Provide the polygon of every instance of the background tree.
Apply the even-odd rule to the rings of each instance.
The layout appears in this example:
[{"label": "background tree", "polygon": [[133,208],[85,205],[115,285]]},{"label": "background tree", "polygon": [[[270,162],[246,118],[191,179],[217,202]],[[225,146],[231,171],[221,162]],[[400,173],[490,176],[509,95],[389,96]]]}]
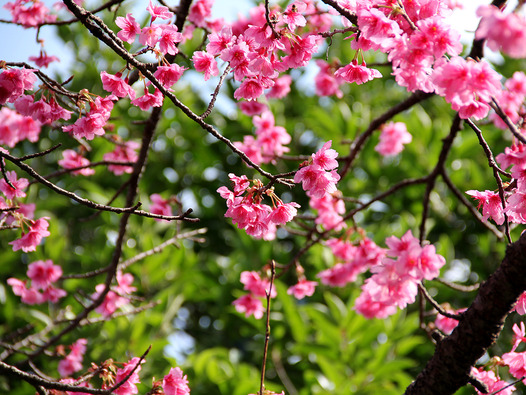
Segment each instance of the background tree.
[{"label": "background tree", "polygon": [[[43,50],[30,64],[5,58],[0,76],[1,222],[2,235],[0,389],[10,393],[188,393],[254,394],[258,393],[322,394],[433,393],[492,393],[525,376],[520,315],[526,311],[521,297],[515,313],[509,311],[526,288],[524,260],[523,124],[526,77],[522,72],[526,50],[522,3],[507,6],[503,0],[479,9],[480,24],[473,42],[463,48],[446,18],[457,5],[452,1],[295,2],[258,5],[231,24],[215,19],[207,0],[141,4],[120,1],[80,4],[66,0],[57,15],[38,1],[7,3],[12,23],[27,28],[54,29],[78,57],[71,71],[50,76],[44,68],[55,59]],[[483,59],[485,43],[504,57],[490,65]]]}]

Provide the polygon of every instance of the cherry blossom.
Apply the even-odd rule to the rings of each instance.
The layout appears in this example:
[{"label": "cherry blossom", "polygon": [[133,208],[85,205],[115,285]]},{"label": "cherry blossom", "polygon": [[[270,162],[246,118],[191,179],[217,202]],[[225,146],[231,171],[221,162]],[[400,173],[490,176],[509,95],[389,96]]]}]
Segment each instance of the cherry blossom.
[{"label": "cherry blossom", "polygon": [[263,318],[264,313],[264,309],[262,301],[258,298],[255,297],[251,294],[246,294],[239,298],[234,301],[233,304],[236,310],[240,313],[244,313],[247,318],[252,315],[257,319]]},{"label": "cherry blossom", "polygon": [[389,156],[396,155],[402,151],[405,144],[412,142],[412,135],[408,132],[405,124],[401,122],[390,122],[390,123],[383,125],[381,129],[380,140],[378,144],[375,148],[375,150],[384,156]]},{"label": "cherry blossom", "polygon": [[[63,151],[63,159],[59,160],[58,164],[66,169],[70,169],[90,165],[90,161],[79,154],[76,151],[69,149]],[[89,176],[94,174],[95,170],[91,168],[83,168],[85,169],[76,170],[71,173],[74,175],[80,175]]]},{"label": "cherry blossom", "polygon": [[136,21],[132,14],[128,13],[125,17],[117,17],[115,21],[116,25],[122,29],[116,34],[120,39],[130,44],[134,42],[137,35],[141,33],[141,29],[139,24]]},{"label": "cherry blossom", "polygon": [[46,229],[49,227],[49,223],[47,221],[48,217],[44,217],[32,222],[28,231],[22,233],[22,237],[9,243],[13,246],[13,251],[22,250],[23,252],[36,251],[36,247],[39,245],[43,238],[49,236],[50,232]]},{"label": "cherry blossom", "polygon": [[169,374],[164,376],[162,385],[165,395],[190,395],[190,390],[188,383],[187,376],[183,374],[182,370],[177,367],[175,368],[171,368]]},{"label": "cherry blossom", "polygon": [[289,287],[286,294],[293,295],[297,299],[301,300],[306,296],[312,296],[315,290],[317,282],[313,281],[309,281],[304,279],[298,281],[298,283],[293,286]]}]

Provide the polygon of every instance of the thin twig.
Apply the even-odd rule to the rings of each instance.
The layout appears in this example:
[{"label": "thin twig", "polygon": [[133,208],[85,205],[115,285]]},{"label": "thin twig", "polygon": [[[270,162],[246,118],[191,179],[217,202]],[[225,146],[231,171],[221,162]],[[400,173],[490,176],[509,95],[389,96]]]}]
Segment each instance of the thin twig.
[{"label": "thin twig", "polygon": [[267,303],[266,316],[266,327],[263,357],[261,372],[260,390],[259,395],[263,395],[264,387],[265,373],[268,350],[268,346],[270,337],[270,305],[272,290],[273,285],[276,273],[275,272],[275,262],[273,259],[271,262],[271,275],[270,280],[269,291],[265,290],[266,294]]},{"label": "thin twig", "polygon": [[420,283],[419,282],[418,287],[422,294],[439,313],[444,316],[450,318],[457,320],[460,320],[461,316],[462,315],[447,312],[438,302],[436,302],[423,285],[424,284]]}]

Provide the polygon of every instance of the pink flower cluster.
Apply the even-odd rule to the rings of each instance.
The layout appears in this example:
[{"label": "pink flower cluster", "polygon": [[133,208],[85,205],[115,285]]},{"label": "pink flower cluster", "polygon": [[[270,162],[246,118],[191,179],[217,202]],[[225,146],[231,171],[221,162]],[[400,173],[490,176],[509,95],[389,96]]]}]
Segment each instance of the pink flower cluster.
[{"label": "pink flower cluster", "polygon": [[[504,85],[505,88],[498,93],[495,98],[499,106],[502,110],[510,119],[513,124],[523,124],[524,114],[526,113],[524,105],[524,102],[526,98],[526,74],[521,71],[515,72],[511,78],[507,79]],[[496,127],[504,130],[508,130],[508,127],[498,114],[492,112],[489,117]]]},{"label": "pink flower cluster", "polygon": [[29,116],[24,116],[7,107],[3,107],[0,111],[0,144],[5,145],[11,148],[15,146],[20,141],[27,139],[32,142],[36,142],[38,140],[41,129],[41,124]]},{"label": "pink flower cluster", "polygon": [[56,20],[56,15],[49,14],[49,10],[42,1],[15,0],[14,2],[8,2],[3,6],[12,14],[12,22],[20,24],[26,28],[36,27],[44,23],[53,22]]},{"label": "pink flower cluster", "polygon": [[504,223],[504,214],[506,214],[510,222],[522,224],[526,223],[526,144],[518,143],[506,148],[504,153],[497,155],[496,160],[504,170],[511,166],[511,174],[515,182],[511,184],[516,187],[506,189],[503,203],[498,192],[489,190],[483,191],[470,190],[465,192],[473,197],[479,202],[479,209],[481,206],[484,220],[490,218],[500,225]]},{"label": "pink flower cluster", "polygon": [[331,250],[337,262],[334,266],[321,272],[317,275],[323,284],[331,286],[342,287],[349,283],[354,282],[359,274],[363,273],[372,267],[378,266],[385,255],[385,250],[376,245],[372,240],[366,237],[361,237],[358,243],[354,244],[348,241],[339,239],[331,239],[327,240],[326,244]]},{"label": "pink flower cluster", "polygon": [[[134,292],[137,288],[130,286],[133,282],[133,275],[129,273],[123,274],[119,271],[116,276],[117,280],[117,286],[113,286],[106,295],[102,303],[94,310],[105,317],[109,317],[119,308],[129,303],[129,299],[125,296]],[[98,284],[95,288],[96,292],[92,295],[92,299],[96,300],[105,288],[105,284]]]},{"label": "pink flower cluster", "polygon": [[[445,334],[447,335],[451,334],[458,324],[458,320],[444,316],[438,313],[435,322],[436,327]],[[452,314],[460,314],[468,309],[464,309],[454,310],[450,309],[446,309],[446,312]]]},{"label": "pink flower cluster", "polygon": [[486,43],[491,50],[496,51],[500,51],[514,58],[522,58],[526,57],[526,19],[518,13],[512,12],[508,14],[504,14],[502,10],[493,5],[482,5],[477,10],[477,15],[482,17],[475,35],[475,39],[486,39]]},{"label": "pink flower cluster", "polygon": [[95,136],[101,136],[105,134],[103,127],[105,126],[111,114],[114,103],[112,103],[118,99],[114,94],[104,98],[98,97],[93,101],[90,102],[90,110],[86,115],[82,116],[73,124],[65,126],[62,128],[64,132],[71,133],[76,138],[85,138],[88,140],[93,140]]},{"label": "pink flower cluster", "polygon": [[165,395],[190,395],[190,389],[188,383],[187,376],[183,374],[182,370],[177,367],[175,368],[171,368],[169,373],[163,378],[163,383],[162,385]]},{"label": "pink flower cluster", "polygon": [[[266,240],[274,239],[277,225],[282,225],[292,220],[297,213],[298,204],[294,202],[288,203],[283,203],[274,193],[273,188],[265,190],[260,180],[253,180],[254,185],[250,187],[251,182],[244,175],[240,177],[230,173],[229,177],[234,185],[234,191],[232,192],[225,186],[218,188],[217,192],[225,199],[228,208],[224,217],[232,218],[232,222],[237,225],[239,229],[244,229],[250,235],[256,238],[262,238]],[[263,194],[269,196],[273,202],[273,207],[262,203]]]},{"label": "pink flower cluster", "polygon": [[46,302],[56,303],[61,298],[67,295],[63,289],[56,288],[53,284],[59,280],[62,275],[62,270],[60,266],[56,265],[50,260],[44,261],[36,261],[28,265],[27,275],[30,279],[29,288],[27,286],[27,281],[22,281],[15,278],[10,278],[6,281],[12,288],[15,295],[20,296],[23,303],[30,304],[40,304]]},{"label": "pink flower cluster", "polygon": [[123,364],[123,367],[118,369],[116,373],[115,380],[116,383],[119,383],[127,377],[131,372],[131,376],[119,387],[113,391],[114,394],[119,395],[133,395],[138,394],[137,384],[140,383],[139,373],[141,369],[141,364],[145,362],[137,357],[133,357],[129,362]]},{"label": "pink flower cluster", "polygon": [[277,158],[290,150],[283,145],[289,144],[291,140],[291,136],[287,132],[285,128],[280,126],[275,126],[275,121],[272,112],[264,110],[261,116],[253,116],[253,123],[255,127],[256,139],[252,136],[245,136],[243,142],[234,142],[235,146],[242,151],[256,164],[267,163],[273,161]]},{"label": "pink flower cluster", "polygon": [[337,190],[336,185],[340,178],[335,169],[338,165],[336,158],[338,154],[335,150],[330,149],[332,141],[327,141],[320,150],[313,154],[307,165],[300,168],[296,173],[294,177],[294,183],[302,183],[303,190],[307,191],[307,195],[318,199],[323,198],[325,195],[334,193]]},{"label": "pink flower cluster", "polygon": [[58,371],[61,377],[66,377],[70,376],[74,373],[80,371],[82,367],[83,358],[86,351],[87,339],[82,338],[77,340],[74,344],[70,345],[69,347],[71,351],[67,356],[59,362],[58,367]]},{"label": "pink flower cluster", "polygon": [[22,69],[8,68],[3,70],[0,76],[0,105],[7,103],[14,103],[19,97],[23,95],[25,90],[31,90],[37,78],[34,72],[36,70],[28,69]]},{"label": "pink flower cluster", "polygon": [[347,226],[342,216],[341,215],[345,213],[345,206],[343,201],[339,196],[341,194],[337,191],[332,194],[325,194],[322,198],[310,197],[310,207],[318,211],[315,221],[315,223],[323,226],[327,230],[331,230],[339,231]]},{"label": "pink flower cluster", "polygon": [[[240,281],[244,284],[244,289],[251,293],[242,296],[234,301],[233,304],[239,313],[244,313],[246,317],[253,315],[257,320],[263,317],[265,311],[263,305],[261,298],[265,298],[270,289],[270,280],[263,278],[256,272],[252,271],[252,272],[245,271],[241,273]],[[270,292],[270,297],[274,298],[278,295],[274,286]]]},{"label": "pink flower cluster", "polygon": [[[70,149],[63,150],[63,159],[58,161],[59,165],[66,169],[72,169],[76,168],[90,165],[90,161],[75,151]],[[82,169],[73,171],[72,174],[75,175],[80,175],[89,176],[94,174],[95,170],[89,167]]]},{"label": "pink flower cluster", "polygon": [[[152,202],[150,208],[150,212],[154,214],[164,215],[165,216],[169,216],[173,215],[171,206],[169,205],[173,202],[173,198],[168,199],[164,199],[158,194],[153,194],[149,197]],[[155,221],[166,221],[168,220],[158,219],[156,217]]]},{"label": "pink flower cluster", "polygon": [[[471,370],[471,374],[477,379],[486,385],[488,389],[488,393],[496,393],[504,395],[510,395],[516,390],[515,386],[507,386],[510,384],[505,381],[501,380],[493,371],[485,371],[482,367],[478,369],[472,366]],[[482,394],[480,391],[476,390],[478,394]]]},{"label": "pink flower cluster", "polygon": [[31,117],[42,124],[49,124],[60,119],[69,120],[71,117],[71,112],[61,107],[52,95],[48,100],[45,95],[41,95],[40,99],[36,102],[34,95],[23,95],[16,100],[14,104],[17,111],[22,115]]},{"label": "pink flower cluster", "polygon": [[[121,142],[123,143],[118,142],[114,150],[110,152],[103,155],[103,159],[106,161],[123,162],[129,162],[133,163],[137,161],[138,157],[137,151],[141,145],[137,142],[133,141]],[[125,173],[132,173],[133,169],[132,165],[126,165],[112,164],[108,166],[108,170],[112,171],[117,176],[121,175]]]},{"label": "pink flower cluster", "polygon": [[412,136],[407,130],[406,125],[402,122],[390,122],[385,124],[380,128],[381,132],[380,136],[380,140],[378,144],[375,148],[375,150],[384,156],[391,156],[396,155],[404,149],[404,144],[409,144],[412,140]]},{"label": "pink flower cluster", "polygon": [[386,243],[389,248],[387,256],[383,258],[380,264],[371,268],[372,276],[366,280],[362,288],[362,294],[355,300],[355,310],[367,318],[384,318],[395,313],[397,307],[403,309],[406,305],[414,302],[418,289],[418,283],[424,279],[430,280],[438,276],[440,269],[445,263],[445,259],[436,253],[433,245],[420,246],[419,242],[409,230],[401,239],[392,236],[386,239]]},{"label": "pink flower cluster", "polygon": [[[204,73],[205,80],[219,74],[216,58],[228,63],[234,74],[234,80],[242,82],[233,95],[237,99],[255,100],[263,94],[265,90],[269,89],[268,97],[281,98],[289,92],[291,79],[287,76],[279,77],[279,74],[291,69],[305,66],[317,50],[321,37],[306,30],[307,26],[314,31],[323,31],[329,28],[331,24],[330,16],[311,0],[293,2],[283,12],[277,6],[271,10],[271,18],[275,21],[274,30],[279,33],[275,35],[265,18],[265,8],[261,5],[251,10],[249,18],[240,20],[231,26],[219,23],[214,25],[205,51],[196,52],[192,59],[196,70]],[[202,17],[195,21],[196,26],[202,26]],[[201,2],[197,2],[194,6],[198,9]],[[191,21],[192,10],[189,18]],[[203,2],[209,4],[209,0]]]},{"label": "pink flower cluster", "polygon": [[292,295],[297,299],[300,300],[307,296],[312,296],[315,291],[315,287],[317,286],[317,282],[313,281],[309,281],[305,278],[300,278],[298,283],[288,288],[287,294]]}]

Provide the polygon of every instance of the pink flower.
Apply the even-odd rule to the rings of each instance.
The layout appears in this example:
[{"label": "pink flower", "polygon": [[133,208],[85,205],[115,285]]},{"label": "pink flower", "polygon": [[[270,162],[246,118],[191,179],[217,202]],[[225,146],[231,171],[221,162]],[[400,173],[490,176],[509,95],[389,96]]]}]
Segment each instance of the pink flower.
[{"label": "pink flower", "polygon": [[82,370],[83,365],[82,365],[84,353],[86,352],[86,348],[87,340],[83,338],[77,340],[74,344],[69,347],[71,351],[64,359],[59,362],[58,367],[58,371],[61,377],[65,377],[70,376],[74,373],[78,371]]},{"label": "pink flower", "polygon": [[354,60],[348,65],[338,69],[334,74],[335,77],[339,77],[349,83],[355,82],[359,85],[369,81],[375,78],[381,78],[382,76],[378,70],[372,69],[367,68],[364,61],[361,65],[358,65],[357,60]]},{"label": "pink flower", "polygon": [[317,282],[313,281],[309,281],[305,279],[302,279],[295,285],[288,288],[287,294],[292,295],[297,299],[301,300],[306,296],[312,296],[315,290]]},{"label": "pink flower", "polygon": [[8,102],[13,103],[23,94],[25,90],[31,90],[37,79],[33,69],[15,69],[12,68],[8,69],[4,69],[0,75],[0,106]]},{"label": "pink flower", "polygon": [[178,32],[177,26],[170,24],[166,25],[161,25],[162,31],[159,41],[159,46],[160,50],[163,54],[167,54],[175,55],[179,52],[176,43],[182,42],[183,38],[182,34]]},{"label": "pink flower", "polygon": [[211,16],[212,11],[212,7],[214,0],[198,0],[193,2],[188,16],[188,20],[193,23],[198,27],[205,27],[205,19]]},{"label": "pink flower", "polygon": [[41,51],[39,56],[38,57],[32,56],[29,57],[29,60],[34,62],[37,66],[46,68],[50,65],[49,64],[55,61],[60,61],[58,57],[54,56],[48,56],[45,52]]},{"label": "pink flower", "polygon": [[320,166],[312,164],[314,165],[309,165],[302,168],[294,175],[294,182],[297,183],[302,182],[303,189],[308,192],[308,196],[316,198],[321,198],[328,194],[332,194],[337,190],[336,185],[337,181],[339,181],[340,177],[335,171],[327,172],[323,170]]},{"label": "pink flower", "polygon": [[330,149],[332,143],[331,139],[322,146],[322,148],[312,155],[312,163],[322,168],[322,169],[330,171],[338,167],[338,163],[336,159],[338,154],[334,149]]},{"label": "pink flower", "polygon": [[519,298],[514,308],[517,313],[521,315],[525,315],[526,313],[526,292],[523,292]]},{"label": "pink flower", "polygon": [[217,63],[212,55],[206,52],[202,51],[196,51],[192,57],[192,61],[196,70],[200,72],[204,72],[204,79],[207,80],[212,76],[218,76],[219,72],[217,65]]},{"label": "pink flower", "polygon": [[121,73],[117,73],[116,75],[111,75],[104,71],[100,73],[103,86],[102,88],[118,97],[122,97],[129,96],[131,100],[135,99],[135,92],[133,89],[125,80],[121,79]]},{"label": "pink flower", "polygon": [[147,5],[147,10],[150,14],[152,17],[152,23],[156,18],[165,19],[169,19],[173,17],[175,15],[171,12],[170,12],[168,8],[164,6],[154,6],[152,2],[152,0],[150,0],[148,7]]},{"label": "pink flower", "polygon": [[[457,326],[459,322],[458,320],[444,316],[439,313],[435,321],[435,324],[438,329],[447,335],[451,334]],[[467,309],[453,310],[449,309],[445,311],[449,312],[447,313],[458,314],[463,312]]]},{"label": "pink flower", "polygon": [[300,1],[296,1],[288,6],[286,10],[283,15],[283,21],[288,24],[289,30],[294,30],[298,26],[306,26],[306,18],[300,13],[305,12],[307,7],[306,4]]},{"label": "pink flower", "polygon": [[520,328],[515,323],[512,328],[512,329],[514,333],[513,340],[514,338],[514,343],[512,349],[514,352],[521,342],[526,342],[526,335],[524,322],[520,322]]},{"label": "pink flower", "polygon": [[263,103],[261,103],[257,101],[244,101],[242,102],[238,102],[238,105],[241,110],[245,115],[252,116],[261,114],[264,111],[268,109],[267,105]]},{"label": "pink flower", "polygon": [[[110,317],[116,310],[122,306],[126,305],[128,303],[128,299],[124,297],[120,296],[114,291],[110,290],[106,295],[103,301],[95,310],[97,312],[101,314],[105,317]],[[104,289],[106,285],[102,284],[98,284],[95,288],[96,292],[92,295],[92,299],[97,299]]]},{"label": "pink flower", "polygon": [[481,21],[475,35],[476,39],[481,39],[485,38],[489,48],[495,51],[500,50],[511,57],[518,58],[522,58],[526,56],[526,19],[517,13],[512,13],[505,15],[498,7],[491,5],[482,5],[477,10],[477,15],[482,17]]},{"label": "pink flower", "polygon": [[278,225],[281,225],[292,220],[297,214],[297,209],[301,206],[294,202],[290,202],[292,203],[278,204],[273,210],[271,214],[269,214],[269,220]]},{"label": "pink flower", "polygon": [[265,88],[262,84],[260,79],[256,78],[246,78],[242,83],[239,88],[238,87],[234,93],[234,98],[238,100],[242,98],[248,100],[255,100],[263,94]]},{"label": "pink flower", "polygon": [[145,87],[144,95],[137,98],[131,101],[132,104],[139,107],[141,110],[146,111],[153,107],[161,107],[163,103],[164,96],[160,90],[156,89],[153,94],[149,93]]},{"label": "pink flower", "polygon": [[51,15],[48,9],[42,1],[35,1],[29,2],[26,0],[15,0],[15,2],[8,2],[3,7],[10,11],[13,18],[12,21],[15,23],[19,23],[26,28],[35,27],[47,22],[52,22],[56,20],[56,15]]},{"label": "pink flower", "polygon": [[[103,159],[107,161],[126,162],[135,162],[138,157],[136,150],[141,146],[136,142],[130,141],[121,145],[117,145],[113,151],[103,155]],[[121,175],[124,173],[132,173],[132,165],[119,165],[113,164],[108,166],[108,170],[112,171],[116,175]]]},{"label": "pink flower", "polygon": [[206,47],[207,52],[212,55],[218,55],[226,49],[233,45],[235,38],[232,34],[232,28],[229,26],[224,26],[219,33],[213,33],[208,36],[209,42]]},{"label": "pink flower", "polygon": [[[472,367],[471,370],[471,374],[477,379],[485,384],[488,388],[488,393],[497,393],[500,395],[510,395],[516,390],[515,386],[509,386],[509,383],[500,379],[493,371],[485,371],[483,367],[478,368]],[[480,391],[476,390],[478,394],[482,394]]]},{"label": "pink flower", "polygon": [[172,87],[181,77],[184,72],[187,68],[178,65],[174,63],[167,66],[159,66],[155,72],[154,75],[163,86],[168,89]]},{"label": "pink flower", "polygon": [[48,217],[44,217],[32,222],[33,222],[29,229],[27,233],[23,233],[21,238],[13,241],[9,243],[13,246],[13,251],[21,250],[24,252],[35,251],[37,245],[39,245],[42,239],[50,235],[50,232],[46,229],[49,227],[49,223],[47,221]]},{"label": "pink flower", "polygon": [[[245,271],[241,273],[240,280],[244,285],[244,289],[251,292],[254,296],[261,297],[266,297],[268,291],[270,287],[270,281],[267,279],[261,279],[260,275],[256,272],[252,271]],[[276,287],[272,287],[271,298],[275,298],[277,295]]]},{"label": "pink flower", "polygon": [[159,25],[148,25],[150,26],[143,27],[139,36],[139,41],[142,45],[146,45],[150,47],[154,47],[159,40],[162,30]]},{"label": "pink flower", "polygon": [[[59,160],[58,163],[61,166],[66,169],[70,169],[85,166],[90,165],[90,161],[79,154],[76,151],[69,149],[63,151],[63,159]],[[95,170],[91,168],[83,168],[85,169],[76,170],[71,173],[75,175],[79,175],[89,176],[94,174]]]},{"label": "pink flower", "polygon": [[130,12],[124,17],[117,17],[115,22],[117,26],[123,29],[116,34],[122,40],[130,44],[134,42],[137,34],[141,34],[141,30],[140,26]]},{"label": "pink flower", "polygon": [[245,313],[245,316],[248,317],[252,315],[257,319],[259,319],[263,317],[265,311],[261,300],[251,295],[253,294],[247,294],[235,300],[233,304],[236,310],[240,313]]},{"label": "pink flower", "polygon": [[187,376],[183,374],[182,370],[177,367],[175,368],[171,368],[169,374],[164,377],[163,382],[163,388],[165,395],[190,395],[190,389],[188,383]]},{"label": "pink flower", "polygon": [[145,362],[137,357],[133,357],[129,362],[124,364],[123,368],[117,370],[115,381],[117,383],[123,380],[133,371],[131,375],[123,385],[113,391],[114,394],[119,395],[134,395],[138,393],[138,390],[136,384],[140,383],[139,373],[141,369],[140,363],[141,364]]},{"label": "pink flower", "polygon": [[408,132],[405,124],[401,122],[391,122],[384,125],[381,129],[380,141],[375,148],[376,151],[385,156],[389,156],[396,155],[402,151],[405,144],[412,142],[412,135]]},{"label": "pink flower", "polygon": [[502,355],[502,359],[507,366],[508,364],[510,374],[514,376],[514,377],[518,379],[522,379],[526,374],[526,352],[517,353],[515,352],[510,352]]},{"label": "pink flower", "polygon": [[478,200],[479,203],[478,208],[482,207],[483,220],[486,220],[491,217],[497,225],[502,225],[504,222],[504,210],[502,206],[502,202],[498,193],[488,190],[482,192],[474,190],[469,190],[465,192],[474,198]]},{"label": "pink flower", "polygon": [[[150,208],[150,212],[154,214],[158,214],[166,216],[172,216],[172,209],[168,200],[163,199],[159,194],[153,194],[149,197],[152,202]],[[164,220],[155,218],[156,221],[168,221]]]},{"label": "pink flower", "polygon": [[29,181],[24,178],[17,179],[17,174],[13,171],[7,171],[6,175],[12,185],[8,184],[3,177],[0,180],[0,191],[5,195],[7,199],[19,198],[27,196],[23,190],[29,185]]},{"label": "pink flower", "polygon": [[51,260],[44,261],[40,260],[29,264],[27,272],[27,276],[31,279],[31,283],[34,288],[43,290],[49,287],[53,283],[57,281],[62,275],[62,269],[59,265],[54,265]]},{"label": "pink flower", "polygon": [[286,96],[290,91],[290,86],[293,78],[289,75],[284,75],[276,79],[274,85],[271,89],[266,95],[269,98],[273,98],[280,99]]}]

